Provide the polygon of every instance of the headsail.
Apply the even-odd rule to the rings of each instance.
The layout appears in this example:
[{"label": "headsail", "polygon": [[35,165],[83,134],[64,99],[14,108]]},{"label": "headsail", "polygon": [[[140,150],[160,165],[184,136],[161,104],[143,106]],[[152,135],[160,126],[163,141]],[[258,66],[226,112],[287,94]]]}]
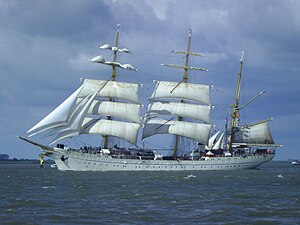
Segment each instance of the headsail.
[{"label": "headsail", "polygon": [[[100,46],[100,49],[108,49],[113,51],[114,55],[112,62],[105,61],[104,57],[100,56],[95,57],[90,61],[107,65],[112,66],[112,75],[111,80],[83,79],[83,84],[66,100],[36,125],[27,132],[32,136],[48,131],[43,137],[56,136],[50,144],[54,144],[56,142],[69,137],[77,136],[81,134],[102,134],[107,139],[108,136],[115,136],[124,139],[131,143],[136,144],[138,131],[140,127],[140,103],[138,95],[139,84],[115,81],[115,77],[116,67],[120,67],[125,69],[136,70],[131,64],[122,64],[116,61],[118,52],[130,53],[128,49],[118,47],[119,25],[117,29],[115,46],[111,46],[107,44]],[[112,120],[114,119],[125,120],[125,122]]]},{"label": "headsail", "polygon": [[[44,118],[38,123],[29,130],[28,129],[27,133],[31,133],[31,136],[50,129],[64,125],[67,125],[70,113],[71,112],[72,112],[74,108],[74,104],[76,101],[78,94],[82,89],[84,85],[81,85],[75,92],[62,103],[48,115]],[[36,132],[34,133],[31,132]]]}]

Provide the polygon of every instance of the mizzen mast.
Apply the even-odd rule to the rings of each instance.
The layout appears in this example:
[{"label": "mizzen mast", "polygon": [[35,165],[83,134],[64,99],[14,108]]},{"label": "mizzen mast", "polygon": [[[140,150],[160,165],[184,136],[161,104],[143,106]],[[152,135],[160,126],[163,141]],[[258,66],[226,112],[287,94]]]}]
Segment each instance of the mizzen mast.
[{"label": "mizzen mast", "polygon": [[[188,40],[187,50],[185,51],[175,50],[171,50],[171,52],[172,52],[185,55],[185,66],[173,64],[162,64],[160,65],[165,66],[172,67],[182,69],[184,70],[182,81],[177,84],[171,91],[171,92],[179,86],[181,82],[186,83],[188,83],[188,72],[189,70],[193,70],[208,71],[206,68],[193,67],[189,67],[189,56],[202,56],[201,54],[193,52],[190,51],[191,41],[192,32],[191,29],[189,29]],[[177,152],[179,144],[179,135],[175,135],[175,141],[173,151],[173,158],[176,159]],[[182,121],[183,119],[183,117],[179,116],[178,117],[178,121]],[[181,100],[182,104],[184,101],[185,100]]]},{"label": "mizzen mast", "polygon": [[240,96],[241,80],[242,72],[244,60],[244,53],[243,51],[241,57],[240,61],[240,65],[238,74],[236,90],[234,103],[233,106],[233,112],[231,116],[231,129],[229,147],[229,151],[232,151],[232,144],[233,144],[235,128],[239,126],[238,121],[239,115],[240,117],[239,110],[239,102]]}]

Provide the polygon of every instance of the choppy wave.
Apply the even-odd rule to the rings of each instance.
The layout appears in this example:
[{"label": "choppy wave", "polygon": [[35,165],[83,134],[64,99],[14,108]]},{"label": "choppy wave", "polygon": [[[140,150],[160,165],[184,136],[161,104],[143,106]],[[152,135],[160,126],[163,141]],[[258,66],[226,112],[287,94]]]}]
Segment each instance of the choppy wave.
[{"label": "choppy wave", "polygon": [[228,171],[164,172],[62,172],[46,166],[41,170],[38,165],[0,165],[0,221],[4,224],[87,224],[300,224],[300,167],[293,167],[286,162],[273,162],[265,164],[260,170]]}]

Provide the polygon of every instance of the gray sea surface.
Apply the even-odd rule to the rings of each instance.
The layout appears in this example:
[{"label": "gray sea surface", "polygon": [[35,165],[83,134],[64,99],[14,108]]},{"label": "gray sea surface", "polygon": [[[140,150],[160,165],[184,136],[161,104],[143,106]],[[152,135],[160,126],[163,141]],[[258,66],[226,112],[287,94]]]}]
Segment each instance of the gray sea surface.
[{"label": "gray sea surface", "polygon": [[46,165],[41,169],[38,164],[0,164],[0,224],[300,224],[300,166],[292,166],[290,162],[277,162],[273,161],[263,165],[260,169],[252,170],[228,171],[144,172],[63,172]]}]

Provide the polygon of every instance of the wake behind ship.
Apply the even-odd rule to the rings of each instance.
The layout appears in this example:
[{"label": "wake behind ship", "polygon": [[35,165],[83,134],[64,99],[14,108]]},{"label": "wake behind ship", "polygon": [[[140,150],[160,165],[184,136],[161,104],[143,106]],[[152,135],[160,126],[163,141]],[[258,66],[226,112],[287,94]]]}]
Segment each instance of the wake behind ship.
[{"label": "wake behind ship", "polygon": [[[119,24],[116,31],[116,37],[114,47],[108,44],[100,45],[99,49],[112,51],[113,55],[112,61],[108,61],[102,56],[97,56],[89,61],[111,66],[112,70],[110,80],[82,79],[83,83],[76,91],[48,115],[28,131],[25,137],[19,137],[25,141],[40,147],[42,152],[41,157],[48,156],[54,160],[59,170],[88,171],[169,171],[192,170],[227,170],[255,168],[262,164],[271,160],[275,155],[275,148],[280,146],[275,143],[269,130],[268,119],[251,125],[239,126],[239,111],[265,92],[260,93],[243,105],[239,107],[240,89],[240,84],[244,59],[242,54],[241,60],[230,127],[223,132],[219,131],[211,135],[212,125],[210,115],[212,107],[210,100],[210,85],[199,84],[189,82],[188,70],[208,71],[206,68],[189,67],[189,56],[202,56],[190,50],[191,42],[191,32],[189,30],[187,51],[175,50],[171,52],[184,55],[185,59],[185,65],[163,64],[165,66],[183,69],[183,78],[178,81],[155,81],[155,87],[149,102],[147,111],[142,121],[140,115],[141,104],[139,98],[139,92],[140,84],[116,81],[117,68],[127,69],[137,71],[131,64],[122,64],[116,60],[119,53],[131,53],[127,48],[119,48]],[[142,139],[157,135],[174,135],[173,151],[167,155],[158,150],[123,146],[119,146],[117,138],[136,146],[138,135],[142,129]],[[83,146],[78,149],[68,148],[60,142],[83,134],[103,137],[103,145],[99,147]],[[33,141],[32,137],[41,136],[45,138],[52,138],[50,143],[46,145]],[[185,149],[183,143],[196,142],[196,147],[189,147]]]}]

